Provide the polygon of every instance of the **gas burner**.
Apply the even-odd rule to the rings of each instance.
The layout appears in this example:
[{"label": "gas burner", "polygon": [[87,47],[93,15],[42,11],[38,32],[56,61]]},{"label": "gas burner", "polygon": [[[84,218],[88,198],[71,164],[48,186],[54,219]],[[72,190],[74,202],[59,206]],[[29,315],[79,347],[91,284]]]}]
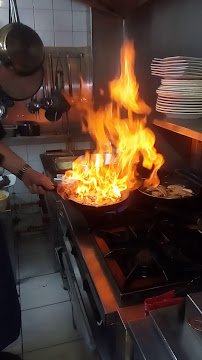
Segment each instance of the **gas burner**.
[{"label": "gas burner", "polygon": [[[134,212],[132,217],[129,211],[128,215],[121,218],[117,217],[116,219],[120,226],[110,226],[110,222],[106,222],[107,226],[98,229],[94,229],[93,234],[102,263],[109,276],[112,285],[119,302],[120,306],[133,304],[136,301],[142,300],[153,295],[185,284],[191,281],[196,276],[202,275],[202,261],[200,266],[199,255],[202,250],[202,240],[201,235],[197,231],[198,236],[191,237],[188,229],[179,224],[178,219],[170,215],[167,216],[163,213],[144,214]],[[187,251],[190,247],[192,242],[195,250]],[[123,221],[124,225],[121,225]]]}]

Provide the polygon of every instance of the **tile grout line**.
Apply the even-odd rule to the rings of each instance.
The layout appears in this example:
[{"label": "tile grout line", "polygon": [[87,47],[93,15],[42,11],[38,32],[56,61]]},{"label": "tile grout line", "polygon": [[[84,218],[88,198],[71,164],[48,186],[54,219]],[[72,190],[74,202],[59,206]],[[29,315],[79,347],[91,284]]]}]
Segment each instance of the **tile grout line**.
[{"label": "tile grout line", "polygon": [[45,305],[35,307],[27,309],[22,310],[21,308],[21,312],[24,312],[36,309],[38,309],[51,306],[59,304],[66,303],[70,302],[72,300],[68,299],[70,300],[61,301],[56,303],[53,303]]},{"label": "tile grout line", "polygon": [[42,274],[43,275],[32,276],[24,278],[20,278],[19,281],[20,284],[23,283],[24,280],[27,280],[36,278],[45,276],[50,275],[56,274],[60,274],[60,272],[58,271],[54,272],[53,272]]},{"label": "tile grout line", "polygon": [[25,352],[26,354],[31,353],[33,353],[37,351],[48,349],[63,345],[68,344],[79,342],[84,339],[81,337],[77,338],[79,339],[72,340],[68,342],[64,342],[60,343],[45,347],[41,348],[38,348],[34,350],[27,351]]}]

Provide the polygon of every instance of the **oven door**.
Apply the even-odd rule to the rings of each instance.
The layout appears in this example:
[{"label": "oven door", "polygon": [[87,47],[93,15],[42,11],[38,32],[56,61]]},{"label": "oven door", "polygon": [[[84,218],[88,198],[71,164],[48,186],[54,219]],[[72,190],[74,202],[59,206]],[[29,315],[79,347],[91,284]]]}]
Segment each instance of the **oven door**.
[{"label": "oven door", "polygon": [[63,244],[61,253],[62,257],[61,262],[63,271],[61,272],[66,276],[69,288],[69,292],[72,305],[73,315],[73,324],[82,335],[90,351],[100,355],[95,359],[116,360],[124,360],[127,358],[120,348],[121,344],[125,341],[125,332],[123,335],[123,326],[116,323],[109,325],[103,323],[101,316],[97,307],[95,299],[91,289],[91,277],[84,267],[83,260],[78,250],[75,246],[67,221],[61,208],[58,203],[58,216],[60,228],[63,235]]},{"label": "oven door", "polygon": [[69,285],[69,293],[72,306],[73,326],[79,331],[81,335],[84,339],[87,346],[92,353],[96,350],[96,347],[93,336],[86,313],[77,283],[76,279],[67,251],[65,251],[62,256],[65,272]]},{"label": "oven door", "polygon": [[125,349],[123,354],[122,349],[126,347],[124,346],[125,338],[125,333],[123,333],[123,325],[117,323],[109,325],[104,324],[102,320],[99,312],[89,284],[89,279],[84,274],[78,253],[74,247],[72,248],[71,244],[68,238],[64,236],[64,241],[67,252],[63,256],[63,262],[66,270],[66,274],[69,280],[70,288],[70,294],[73,310],[73,321],[88,345],[91,351],[97,350],[101,359],[110,360],[126,360]]}]

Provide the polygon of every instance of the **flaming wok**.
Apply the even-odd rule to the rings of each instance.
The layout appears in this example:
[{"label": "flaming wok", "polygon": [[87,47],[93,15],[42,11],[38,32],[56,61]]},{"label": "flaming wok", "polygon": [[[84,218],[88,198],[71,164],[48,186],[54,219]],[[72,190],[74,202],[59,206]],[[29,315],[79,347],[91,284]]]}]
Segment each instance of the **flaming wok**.
[{"label": "flaming wok", "polygon": [[[120,196],[114,196],[114,198],[109,198],[103,195],[102,204],[97,204],[98,199],[98,195],[94,189],[91,190],[86,197],[81,198],[81,197],[77,195],[76,189],[78,188],[79,184],[79,180],[77,180],[66,177],[62,184],[58,186],[57,191],[63,198],[63,199],[67,199],[81,206],[92,208],[100,208],[104,207],[105,211],[111,210],[124,202],[128,199],[129,195],[129,190],[125,190],[121,192]],[[104,163],[102,164],[106,167],[115,162],[117,160],[110,154],[106,154],[104,157]],[[86,164],[84,156],[81,156],[76,159],[82,163],[82,169],[83,173],[88,172],[87,164]],[[100,158],[100,154],[92,154],[91,157],[92,160],[99,169]],[[82,185],[81,181],[80,183],[81,187]]]},{"label": "flaming wok", "polygon": [[[120,55],[121,71],[120,76],[111,81],[109,85],[110,101],[104,106],[100,106],[97,110],[91,100],[81,94],[79,98],[70,100],[71,104],[82,113],[83,117],[82,130],[89,133],[93,139],[96,145],[96,154],[90,154],[86,152],[83,158],[77,158],[73,163],[72,170],[67,170],[61,184],[58,188],[58,192],[62,197],[82,206],[93,208],[100,208],[117,207],[129,198],[129,192],[138,188],[142,185],[139,176],[137,166],[140,162],[142,156],[143,167],[151,171],[149,178],[144,182],[148,186],[154,186],[158,185],[159,181],[157,173],[165,161],[162,154],[158,153],[155,147],[155,135],[150,128],[146,126],[147,118],[151,111],[149,107],[140,96],[139,91],[139,87],[134,73],[135,55],[134,45],[132,41],[126,40],[122,46]],[[123,115],[121,109],[126,109]]]}]

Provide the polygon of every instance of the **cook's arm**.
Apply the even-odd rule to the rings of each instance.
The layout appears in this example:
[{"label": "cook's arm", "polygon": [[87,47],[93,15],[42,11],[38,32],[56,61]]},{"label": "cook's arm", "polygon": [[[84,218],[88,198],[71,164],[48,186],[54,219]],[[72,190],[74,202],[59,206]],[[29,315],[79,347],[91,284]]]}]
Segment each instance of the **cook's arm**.
[{"label": "cook's arm", "polygon": [[20,169],[25,165],[25,161],[13,152],[7,145],[2,142],[0,142],[0,154],[2,154],[3,155],[2,160],[0,166],[1,166],[15,175],[17,175]]},{"label": "cook's arm", "polygon": [[[27,187],[31,193],[41,194],[45,194],[45,190],[53,190],[54,186],[50,179],[44,175],[36,171],[30,167],[27,167],[26,170],[21,173],[21,179]],[[0,146],[1,162],[0,166],[1,166],[17,176],[26,164],[26,162],[12,151],[5,143],[1,142],[0,141]]]}]

